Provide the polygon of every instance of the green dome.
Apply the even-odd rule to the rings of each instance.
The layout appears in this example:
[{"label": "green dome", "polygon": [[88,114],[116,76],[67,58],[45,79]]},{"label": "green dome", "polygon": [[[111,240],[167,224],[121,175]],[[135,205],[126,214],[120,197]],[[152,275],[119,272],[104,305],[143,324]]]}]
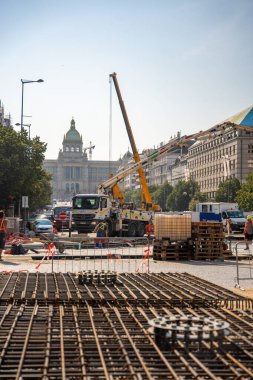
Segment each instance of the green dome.
[{"label": "green dome", "polygon": [[66,134],[65,138],[65,142],[66,140],[75,141],[81,141],[82,139],[79,133],[76,129],[75,126],[75,122],[73,118],[71,121],[71,126],[69,130]]},{"label": "green dome", "polygon": [[124,160],[128,160],[133,157],[133,155],[129,150],[128,148],[128,151],[123,155],[122,159]]}]

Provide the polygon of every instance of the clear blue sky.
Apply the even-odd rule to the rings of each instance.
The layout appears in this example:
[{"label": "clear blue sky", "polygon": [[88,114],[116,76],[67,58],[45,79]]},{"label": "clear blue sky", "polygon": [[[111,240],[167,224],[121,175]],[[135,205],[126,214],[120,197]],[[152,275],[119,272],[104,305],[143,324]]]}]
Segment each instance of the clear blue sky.
[{"label": "clear blue sky", "polygon": [[[72,115],[76,122],[76,127],[83,137],[84,146],[94,143],[93,159],[107,160],[109,156],[109,73],[116,71],[121,90],[137,145],[140,150],[157,145],[179,131],[186,135],[206,129],[253,104],[253,77],[252,73],[253,51],[253,0],[247,0],[92,0],[1,0],[1,52],[0,75],[0,98],[4,104],[6,113],[11,113],[13,124],[20,122],[21,104],[21,78],[33,80],[41,78],[46,82],[39,84],[26,84],[24,95],[24,114],[33,116],[24,119],[24,123],[31,124],[31,136],[37,135],[48,144],[46,158],[56,158],[61,147],[64,133],[69,129]],[[118,159],[130,146],[114,89],[113,91],[112,159]]]}]

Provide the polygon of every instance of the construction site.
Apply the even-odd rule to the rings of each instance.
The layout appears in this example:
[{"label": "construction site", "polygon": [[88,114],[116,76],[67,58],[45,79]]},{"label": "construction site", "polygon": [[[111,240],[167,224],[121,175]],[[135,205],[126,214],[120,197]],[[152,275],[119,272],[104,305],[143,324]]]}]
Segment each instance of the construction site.
[{"label": "construction site", "polygon": [[[36,237],[14,232],[9,235],[6,243],[0,275],[0,379],[70,379],[134,379],[243,379],[253,379],[253,259],[252,243],[245,252],[244,234],[225,234],[223,221],[211,220],[196,220],[190,212],[163,213],[158,205],[152,202],[143,168],[144,164],[183,146],[189,139],[197,139],[224,130],[224,124],[171,142],[141,160],[135,143],[115,73],[110,75],[114,83],[134,157],[134,164],[100,184],[97,194],[77,194],[73,196],[71,216],[67,225],[57,234],[40,234]],[[138,171],[141,193],[142,207],[135,208],[133,204],[126,203],[120,185],[123,178],[134,171]],[[94,226],[106,225],[104,234],[94,233]],[[66,213],[62,213],[62,220],[66,219]]]}]

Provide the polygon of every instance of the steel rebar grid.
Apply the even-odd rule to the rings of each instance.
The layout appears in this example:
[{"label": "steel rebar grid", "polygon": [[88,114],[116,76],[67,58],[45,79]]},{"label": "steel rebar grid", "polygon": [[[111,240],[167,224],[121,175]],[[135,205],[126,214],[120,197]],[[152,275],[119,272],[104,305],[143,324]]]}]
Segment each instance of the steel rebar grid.
[{"label": "steel rebar grid", "polygon": [[[29,306],[19,305],[0,306],[0,377],[8,379],[73,379],[180,379],[204,378],[209,379],[232,379],[236,378],[249,379],[253,377],[253,312],[249,311],[218,309],[167,309],[163,307],[141,306],[130,305],[122,307],[107,305],[99,307],[94,307],[87,305]],[[223,319],[230,323],[230,335],[224,338],[223,344],[203,342],[202,350],[197,349],[195,345],[190,345],[186,348],[181,340],[172,350],[162,351],[155,342],[154,336],[148,330],[148,320],[161,315],[178,315],[206,316]]]},{"label": "steel rebar grid", "polygon": [[236,294],[226,289],[194,276],[184,273],[165,273],[151,274],[131,273],[119,274],[115,283],[103,282],[103,276],[100,276],[99,282],[94,281],[88,284],[79,284],[78,278],[78,274],[66,273],[33,273],[17,272],[10,274],[0,274],[0,303],[5,304],[9,302],[33,304],[37,303],[41,304],[60,303],[80,303],[88,301],[92,304],[107,302],[118,304],[124,304],[126,301],[137,304],[144,303],[155,305],[163,303],[168,307],[225,307],[231,309],[238,308],[253,309],[253,300]]}]

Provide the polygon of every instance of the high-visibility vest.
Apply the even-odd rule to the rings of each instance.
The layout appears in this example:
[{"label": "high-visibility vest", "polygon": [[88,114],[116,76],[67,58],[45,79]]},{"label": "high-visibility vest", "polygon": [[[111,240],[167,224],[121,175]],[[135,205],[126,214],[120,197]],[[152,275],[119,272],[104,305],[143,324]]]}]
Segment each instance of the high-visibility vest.
[{"label": "high-visibility vest", "polygon": [[252,223],[251,224],[253,228],[253,222],[251,219],[250,221],[246,221],[244,227],[244,233],[248,233],[248,223]]},{"label": "high-visibility vest", "polygon": [[7,231],[7,221],[5,219],[1,219],[0,222],[0,232],[2,232],[6,233]]},{"label": "high-visibility vest", "polygon": [[100,223],[98,229],[101,230],[105,230],[107,226],[105,223]]}]

